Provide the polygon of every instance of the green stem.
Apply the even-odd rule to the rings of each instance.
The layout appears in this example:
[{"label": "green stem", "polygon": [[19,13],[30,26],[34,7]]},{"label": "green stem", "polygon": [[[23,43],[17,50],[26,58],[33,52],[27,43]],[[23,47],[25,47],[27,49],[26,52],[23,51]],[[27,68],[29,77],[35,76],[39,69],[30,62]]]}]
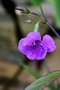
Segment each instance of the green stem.
[{"label": "green stem", "polygon": [[35,24],[34,31],[34,32],[38,32],[39,29],[42,23],[43,24],[45,23],[41,20],[39,21]]}]

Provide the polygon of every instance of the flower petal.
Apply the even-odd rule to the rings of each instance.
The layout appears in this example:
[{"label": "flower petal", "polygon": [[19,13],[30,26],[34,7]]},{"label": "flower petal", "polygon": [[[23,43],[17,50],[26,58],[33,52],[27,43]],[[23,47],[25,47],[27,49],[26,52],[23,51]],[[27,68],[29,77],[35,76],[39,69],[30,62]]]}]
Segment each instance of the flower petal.
[{"label": "flower petal", "polygon": [[44,35],[42,42],[43,46],[45,46],[47,48],[47,52],[53,52],[56,48],[55,42],[54,41],[52,37],[48,35]]},{"label": "flower petal", "polygon": [[39,32],[32,32],[28,33],[28,34],[26,38],[27,38],[29,43],[29,41],[33,41],[36,40],[34,41],[39,40],[41,41],[41,36]]},{"label": "flower petal", "polygon": [[24,44],[25,38],[24,38],[20,40],[18,44],[18,50],[24,54],[25,52],[24,48]]},{"label": "flower petal", "polygon": [[18,50],[22,53],[26,55],[28,52],[28,54],[31,53],[32,50],[31,47],[26,45],[26,38],[24,38],[20,40],[18,46]]},{"label": "flower petal", "polygon": [[23,43],[23,46],[28,46],[26,45],[31,46],[32,46],[32,43],[37,40],[41,40],[41,37],[39,32],[29,32],[31,33],[27,33],[29,34],[24,38],[19,41],[21,43]]},{"label": "flower petal", "polygon": [[27,55],[27,57],[31,60],[41,60],[45,58],[46,56],[47,51],[46,48],[43,48],[39,46],[35,49],[34,49],[32,53]]}]

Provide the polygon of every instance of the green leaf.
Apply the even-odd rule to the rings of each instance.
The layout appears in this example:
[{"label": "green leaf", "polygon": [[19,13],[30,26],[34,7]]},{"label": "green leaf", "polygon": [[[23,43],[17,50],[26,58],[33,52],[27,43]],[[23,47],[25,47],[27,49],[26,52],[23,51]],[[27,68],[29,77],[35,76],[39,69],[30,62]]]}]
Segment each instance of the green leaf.
[{"label": "green leaf", "polygon": [[[24,64],[22,64],[22,67],[27,71],[34,77],[37,79],[41,77],[42,77],[37,71],[31,70],[33,69]],[[55,90],[54,84],[49,84],[48,88],[52,89],[50,90]]]},{"label": "green leaf", "polygon": [[31,0],[32,4],[36,6],[36,5],[40,5],[40,2],[41,4],[43,0]]},{"label": "green leaf", "polygon": [[33,68],[28,67],[28,66],[23,64],[22,67],[26,70],[33,76],[37,79],[41,77],[41,75],[37,72],[33,70],[31,69]]},{"label": "green leaf", "polygon": [[60,71],[54,71],[52,72],[51,72],[44,76],[39,79],[36,80],[26,88],[24,89],[27,90],[41,90],[42,89],[49,84],[54,80],[59,77],[60,77]]},{"label": "green leaf", "polygon": [[53,5],[55,13],[55,18],[56,24],[59,28],[60,26],[60,0],[47,0]]},{"label": "green leaf", "polygon": [[[47,87],[50,89],[47,90],[56,90],[56,87],[54,83],[50,83]],[[58,90],[58,89],[57,88],[57,90]]]}]

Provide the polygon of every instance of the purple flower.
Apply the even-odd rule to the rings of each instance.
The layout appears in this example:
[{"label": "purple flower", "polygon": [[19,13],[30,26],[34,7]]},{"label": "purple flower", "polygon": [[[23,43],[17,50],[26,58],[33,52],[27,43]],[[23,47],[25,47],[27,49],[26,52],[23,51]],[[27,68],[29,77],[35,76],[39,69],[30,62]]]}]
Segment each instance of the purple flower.
[{"label": "purple flower", "polygon": [[18,50],[25,55],[31,60],[40,60],[45,58],[48,51],[49,52],[53,52],[56,48],[55,43],[52,37],[48,35],[44,35],[42,40],[41,41],[41,36],[39,32],[29,32],[31,33],[27,33],[29,34],[24,38],[20,40],[18,46]]}]

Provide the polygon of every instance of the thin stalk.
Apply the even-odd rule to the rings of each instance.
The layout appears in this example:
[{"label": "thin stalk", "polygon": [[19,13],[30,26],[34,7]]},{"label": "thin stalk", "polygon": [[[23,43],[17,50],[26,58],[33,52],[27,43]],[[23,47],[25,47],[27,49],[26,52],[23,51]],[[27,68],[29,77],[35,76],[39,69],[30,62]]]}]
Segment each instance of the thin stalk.
[{"label": "thin stalk", "polygon": [[46,59],[44,60],[44,64],[48,72],[50,72],[51,71],[49,67]]},{"label": "thin stalk", "polygon": [[43,10],[41,6],[40,7],[40,8],[42,15],[46,22],[46,23],[51,29],[60,40],[60,36],[56,31],[51,25],[48,21],[46,15],[45,15]]},{"label": "thin stalk", "polygon": [[47,24],[52,30],[59,39],[60,39],[60,36],[51,25],[48,21]]}]

